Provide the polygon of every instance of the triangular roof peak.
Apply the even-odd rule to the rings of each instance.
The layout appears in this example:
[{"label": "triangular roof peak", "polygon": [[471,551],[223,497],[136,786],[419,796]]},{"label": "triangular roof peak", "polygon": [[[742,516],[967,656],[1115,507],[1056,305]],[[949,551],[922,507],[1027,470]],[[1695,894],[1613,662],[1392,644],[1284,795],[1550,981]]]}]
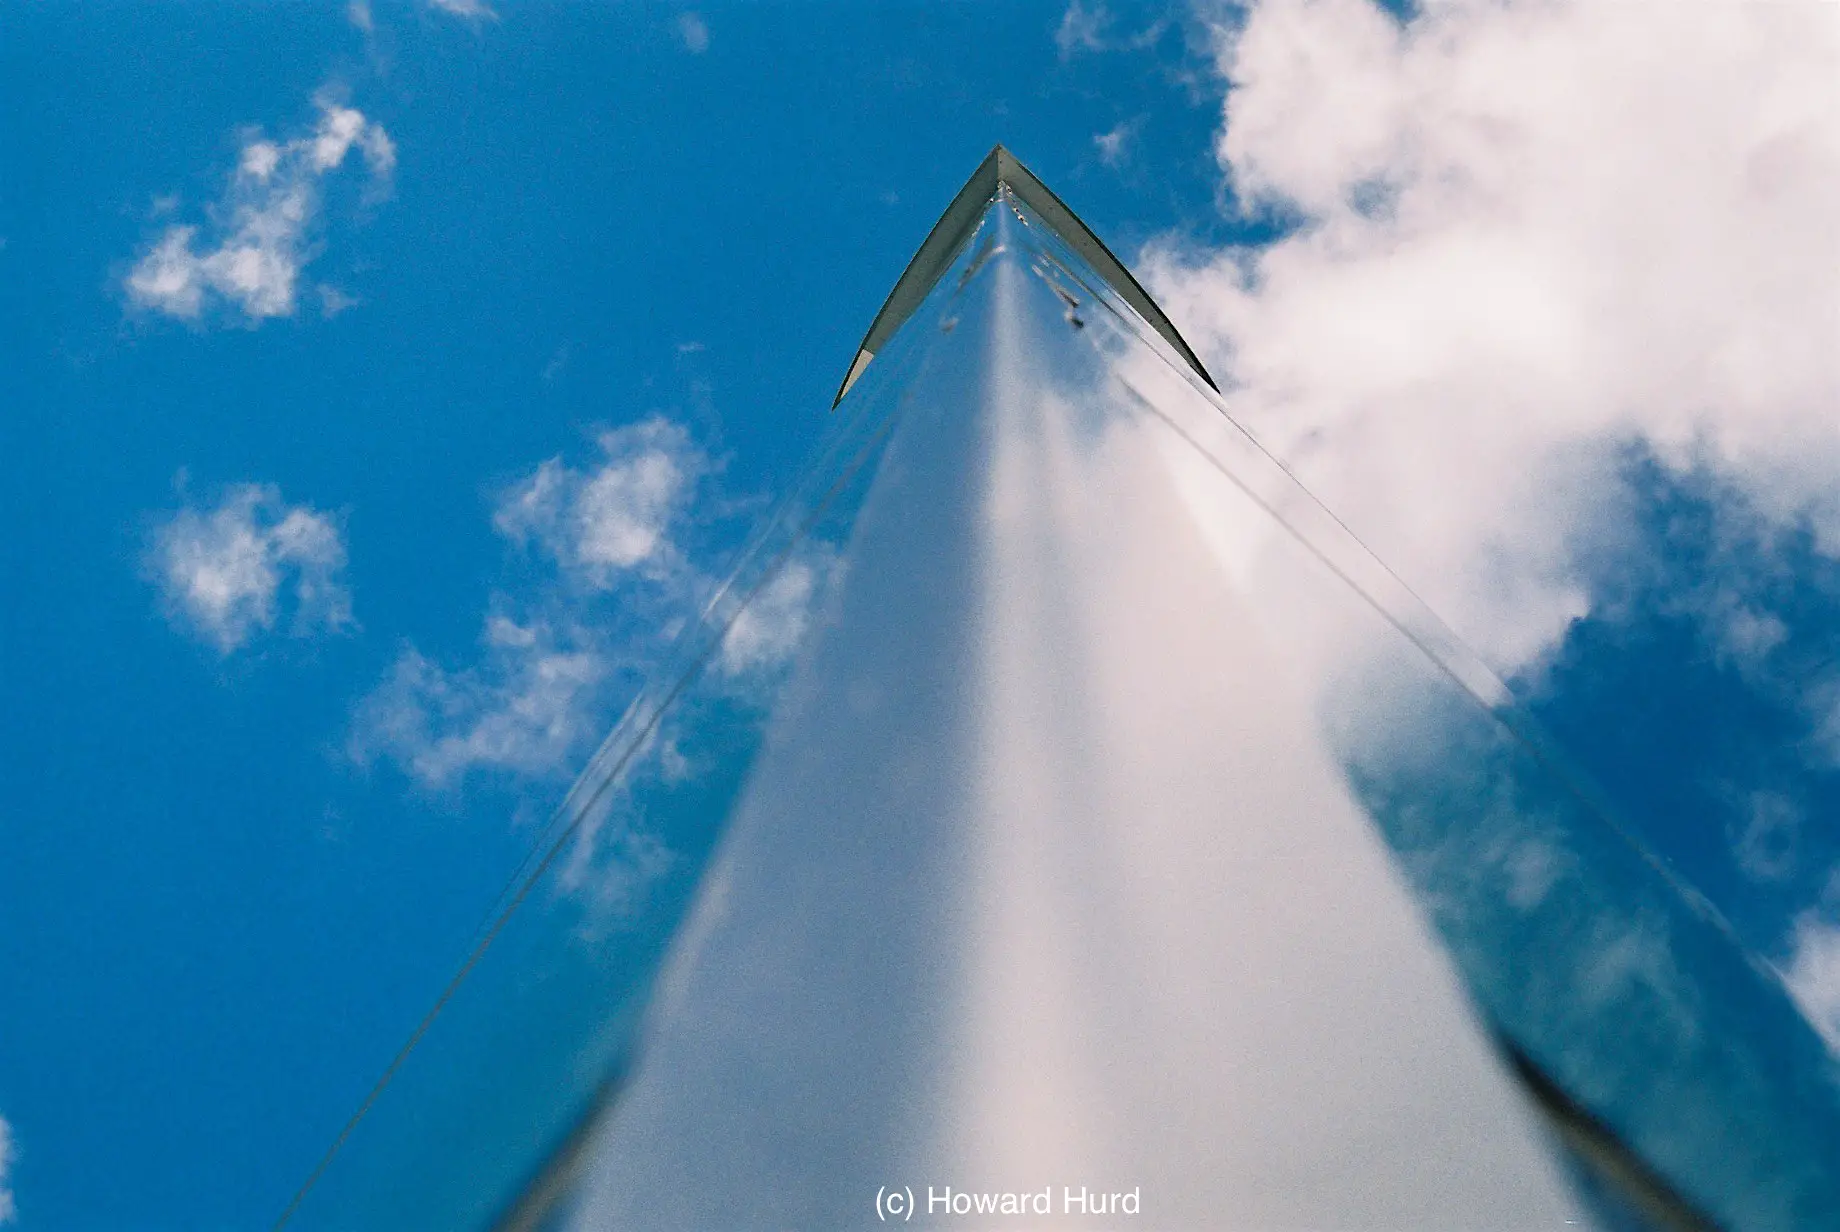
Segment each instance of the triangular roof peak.
[{"label": "triangular roof peak", "polygon": [[908,265],[869,328],[832,405],[838,404],[873,358],[926,297],[1000,188],[1006,187],[1071,248],[1174,349],[1211,388],[1219,389],[1201,362],[1158,305],[1081,219],[1000,143],[994,147],[946,209]]}]

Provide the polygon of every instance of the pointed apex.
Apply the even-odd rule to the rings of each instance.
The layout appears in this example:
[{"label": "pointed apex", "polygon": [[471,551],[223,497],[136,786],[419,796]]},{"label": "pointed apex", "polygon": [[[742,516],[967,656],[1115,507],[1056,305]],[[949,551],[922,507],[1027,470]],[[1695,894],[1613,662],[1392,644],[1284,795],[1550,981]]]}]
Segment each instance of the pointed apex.
[{"label": "pointed apex", "polygon": [[1076,215],[1002,144],[996,144],[946,209],[913,258],[869,328],[832,404],[836,406],[887,342],[928,295],[1001,187],[1007,188],[1071,248],[1151,327],[1168,342],[1210,388],[1219,389],[1201,362],[1157,304],[1123,265]]}]

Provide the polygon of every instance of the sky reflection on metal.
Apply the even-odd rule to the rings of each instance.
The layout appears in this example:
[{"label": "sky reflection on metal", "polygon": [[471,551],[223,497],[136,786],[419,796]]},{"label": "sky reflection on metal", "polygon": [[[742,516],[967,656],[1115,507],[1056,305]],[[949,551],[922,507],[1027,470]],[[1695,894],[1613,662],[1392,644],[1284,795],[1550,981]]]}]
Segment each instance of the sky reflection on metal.
[{"label": "sky reflection on metal", "polygon": [[[1721,918],[1638,843],[1485,666],[1209,398],[1171,347],[1023,205],[998,188],[957,262],[907,327],[919,356],[893,380],[849,399],[845,433],[891,442],[840,556],[843,574],[668,965],[640,1064],[607,1108],[600,1141],[571,1159],[587,1169],[578,1226],[689,1226],[740,1210],[743,1220],[851,1221],[876,1176],[955,1176],[958,1189],[1002,1189],[1006,1174],[1151,1176],[1157,1222],[1190,1227],[1225,1209],[1278,1226],[1371,1219],[1411,1226],[1500,1217],[1531,1228],[1569,1217],[1612,1221],[1616,1194],[1658,1226],[1813,1226],[1837,1201],[1821,1148],[1838,1122],[1821,1043]],[[1612,1156],[1559,1151],[1490,1041],[1563,1096]],[[1398,1157],[1348,1145],[1403,1121],[1423,1129]],[[1263,1152],[1302,1140],[1320,1153],[1283,1167]],[[1284,1007],[1282,1036],[1260,1024],[1262,998]],[[1426,909],[1456,965],[1417,928]],[[1259,1082],[1223,1059],[1257,1056]]]}]

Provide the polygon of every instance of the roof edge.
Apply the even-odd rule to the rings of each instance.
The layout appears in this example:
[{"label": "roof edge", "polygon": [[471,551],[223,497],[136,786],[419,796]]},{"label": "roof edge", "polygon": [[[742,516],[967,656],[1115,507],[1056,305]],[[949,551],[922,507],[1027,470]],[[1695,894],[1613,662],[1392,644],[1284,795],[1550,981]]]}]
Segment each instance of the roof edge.
[{"label": "roof edge", "polygon": [[993,148],[944,211],[903,272],[865,334],[833,402],[833,410],[886,343],[928,295],[951,262],[964,239],[1001,186],[1006,186],[1067,244],[1172,347],[1208,386],[1218,392],[1219,387],[1168,317],[1119,260],[1069,207],[1000,143]]}]

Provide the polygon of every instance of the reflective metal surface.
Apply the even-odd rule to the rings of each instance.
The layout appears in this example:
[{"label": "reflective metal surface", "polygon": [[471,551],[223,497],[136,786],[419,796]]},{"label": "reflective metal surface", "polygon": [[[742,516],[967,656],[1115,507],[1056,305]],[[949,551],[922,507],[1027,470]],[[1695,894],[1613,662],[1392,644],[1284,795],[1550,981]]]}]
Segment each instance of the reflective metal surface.
[{"label": "reflective metal surface", "polygon": [[[773,729],[666,974],[636,1069],[594,1149],[576,1227],[860,1226],[892,1186],[921,1220],[956,1212],[954,1194],[1049,1196],[1034,1224],[1081,1218],[1071,1194],[1119,1194],[1149,1227],[1560,1227],[1584,1215],[1530,1104],[1496,1052],[1323,733],[1326,686],[1363,639],[1401,640],[1372,606],[1288,535],[1270,545],[1285,559],[1255,586],[1210,544],[1209,533],[1272,523],[1167,417],[1212,413],[1184,384],[1147,396],[1139,382],[1167,377],[1166,357],[1129,332],[1090,333],[1109,308],[1013,200],[1000,195],[914,328],[937,336],[904,393],[888,451],[844,555],[848,572]],[[1230,511],[1185,498],[1183,482],[1200,483]]]},{"label": "reflective metal surface", "polygon": [[430,1015],[284,1220],[288,1228],[459,1228],[553,1224],[595,1113],[617,1097],[628,1069],[635,1026],[659,962],[750,768],[775,699],[786,682],[782,647],[763,643],[798,636],[841,573],[837,556],[886,440],[894,394],[914,371],[915,347],[896,339],[789,494],[771,511],[703,610],[691,614],[676,642],[554,813],[531,837],[526,857],[481,916],[472,942]]},{"label": "reflective metal surface", "polygon": [[[1618,822],[1615,810],[1410,589],[1232,422],[1192,367],[1024,204],[999,191],[936,285],[843,399],[831,442],[585,774],[481,931],[496,938],[427,1039],[300,1212],[301,1226],[660,1228],[853,1227],[895,1220],[1000,1226],[956,1211],[957,1195],[1049,1196],[1028,1227],[1092,1219],[1069,1205],[1081,1191],[1136,1226],[1174,1228],[1840,1227],[1835,1065],[1765,965]],[[621,928],[605,912],[647,854],[632,835],[672,833],[685,891]],[[750,614],[785,601],[810,605],[800,655],[786,674],[746,671]]]}]

